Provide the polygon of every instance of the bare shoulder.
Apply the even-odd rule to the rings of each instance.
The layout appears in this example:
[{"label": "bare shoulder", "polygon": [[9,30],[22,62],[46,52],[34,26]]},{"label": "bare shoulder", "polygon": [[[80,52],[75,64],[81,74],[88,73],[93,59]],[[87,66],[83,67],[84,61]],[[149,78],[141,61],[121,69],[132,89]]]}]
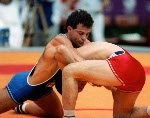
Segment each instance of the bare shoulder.
[{"label": "bare shoulder", "polygon": [[64,35],[59,34],[55,36],[50,42],[50,44],[51,44],[55,46],[57,46],[61,44],[61,45],[65,45],[70,46],[72,45],[71,41]]},{"label": "bare shoulder", "polygon": [[60,34],[56,36],[55,39],[56,40],[62,44],[73,44],[71,42],[67,37],[67,36],[63,34]]},{"label": "bare shoulder", "polygon": [[111,48],[111,47],[116,48],[121,48],[121,47],[115,44],[107,42],[93,42],[92,41],[93,45],[97,46],[96,45],[104,47],[108,47]]},{"label": "bare shoulder", "polygon": [[94,53],[93,52],[95,53],[96,51],[96,53],[99,52],[103,53],[101,52],[108,53],[114,53],[112,52],[123,50],[120,46],[110,43],[106,42],[92,42],[88,44],[83,46],[82,48],[81,46],[79,50],[82,51],[86,50],[88,52]]}]

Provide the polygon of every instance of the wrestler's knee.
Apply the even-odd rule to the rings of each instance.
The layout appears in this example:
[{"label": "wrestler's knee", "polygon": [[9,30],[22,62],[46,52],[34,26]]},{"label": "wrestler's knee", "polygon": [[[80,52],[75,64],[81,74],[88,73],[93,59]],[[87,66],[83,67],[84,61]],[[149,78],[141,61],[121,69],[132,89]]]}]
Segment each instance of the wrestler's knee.
[{"label": "wrestler's knee", "polygon": [[47,95],[42,97],[39,99],[35,101],[34,100],[35,104],[37,104],[39,106],[40,114],[41,114],[45,117],[46,115],[46,117],[55,118],[62,118],[63,114],[63,110],[61,102],[58,97],[56,93],[53,91],[51,91],[51,93]]},{"label": "wrestler's knee", "polygon": [[51,114],[47,115],[47,117],[52,118],[63,118],[64,113],[62,112],[64,111],[60,112],[58,114],[58,112]]},{"label": "wrestler's knee", "polygon": [[62,118],[63,116],[63,111],[61,112],[55,112],[51,113],[51,111],[49,111],[39,110],[37,114],[36,115],[36,116],[50,118]]},{"label": "wrestler's knee", "polygon": [[[117,106],[119,107],[114,107],[113,110],[113,118],[131,118],[132,111],[133,109],[132,108],[130,109],[121,107],[123,106],[118,104]],[[116,102],[118,102],[117,100]]]},{"label": "wrestler's knee", "polygon": [[48,109],[46,110],[40,111],[41,113],[39,114],[43,117],[54,118],[62,118],[64,114],[63,111],[63,110],[60,106],[60,108],[55,109],[57,108],[53,108],[53,111],[52,109]]},{"label": "wrestler's knee", "polygon": [[[52,118],[63,118],[63,112],[58,112],[60,113],[56,112],[50,113],[44,113],[43,111],[43,116],[41,117]],[[50,111],[49,110],[49,112],[50,112]]]},{"label": "wrestler's knee", "polygon": [[130,113],[125,113],[127,114],[121,113],[123,114],[113,114],[113,118],[131,118],[130,115]]}]

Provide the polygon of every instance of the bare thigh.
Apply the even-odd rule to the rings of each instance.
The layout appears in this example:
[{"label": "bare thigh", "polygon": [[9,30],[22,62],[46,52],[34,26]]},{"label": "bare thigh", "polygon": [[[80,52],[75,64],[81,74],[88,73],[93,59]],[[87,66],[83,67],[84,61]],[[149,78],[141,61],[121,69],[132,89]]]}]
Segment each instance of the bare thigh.
[{"label": "bare thigh", "polygon": [[36,104],[47,114],[48,114],[48,116],[55,118],[61,118],[63,115],[63,110],[62,105],[57,95],[53,90],[49,95],[43,97],[33,102]]},{"label": "bare thigh", "polygon": [[117,90],[113,92],[112,91],[113,99],[114,99],[113,112],[114,118],[121,118],[119,117],[123,118],[127,118],[130,117],[131,111],[132,111],[135,104],[135,102],[139,94],[140,93],[130,93],[122,92],[118,90]]},{"label": "bare thigh", "polygon": [[119,86],[123,84],[116,78],[116,77],[110,68],[109,65],[106,60],[84,60],[86,61],[75,62],[77,63],[72,63],[65,67],[63,71],[63,77],[66,78],[71,77],[77,79],[79,81],[85,81],[90,82],[94,84],[106,86]]},{"label": "bare thigh", "polygon": [[6,112],[7,111],[19,105],[13,101],[8,92],[6,88],[4,88],[0,90],[0,96],[1,94],[0,99],[0,113]]}]

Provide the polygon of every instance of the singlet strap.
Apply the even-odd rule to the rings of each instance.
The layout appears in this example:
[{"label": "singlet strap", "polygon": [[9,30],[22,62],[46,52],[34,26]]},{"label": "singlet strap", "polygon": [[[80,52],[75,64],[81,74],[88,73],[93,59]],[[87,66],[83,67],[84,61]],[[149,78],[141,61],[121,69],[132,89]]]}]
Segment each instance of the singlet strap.
[{"label": "singlet strap", "polygon": [[67,37],[67,35],[62,33],[58,34],[65,37]]},{"label": "singlet strap", "polygon": [[110,58],[124,54],[125,54],[125,51],[117,51],[113,53],[109,58]]}]

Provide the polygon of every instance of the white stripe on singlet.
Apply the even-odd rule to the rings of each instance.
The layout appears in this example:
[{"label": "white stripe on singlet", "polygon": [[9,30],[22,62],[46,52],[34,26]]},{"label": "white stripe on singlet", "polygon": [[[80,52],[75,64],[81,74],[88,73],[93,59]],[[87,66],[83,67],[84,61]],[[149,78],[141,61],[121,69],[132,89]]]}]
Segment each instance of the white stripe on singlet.
[{"label": "white stripe on singlet", "polygon": [[59,35],[66,37],[68,36],[65,34],[60,33]]}]

